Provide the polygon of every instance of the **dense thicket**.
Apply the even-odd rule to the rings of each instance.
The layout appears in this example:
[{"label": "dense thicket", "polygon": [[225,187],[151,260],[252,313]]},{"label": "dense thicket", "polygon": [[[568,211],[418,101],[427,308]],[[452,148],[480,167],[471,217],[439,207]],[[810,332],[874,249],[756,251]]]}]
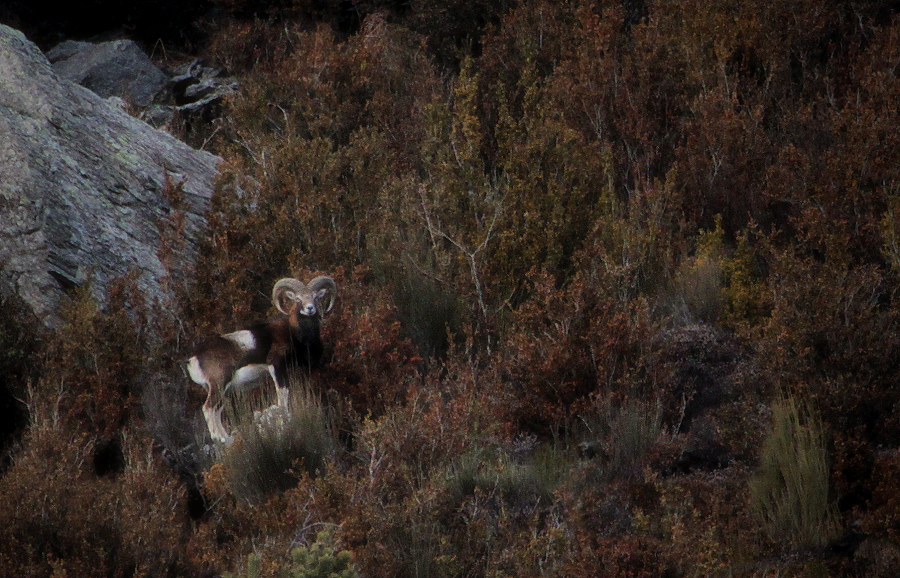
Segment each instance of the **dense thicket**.
[{"label": "dense thicket", "polygon": [[[143,304],[125,279],[113,297],[136,314],[96,312],[83,295],[74,295],[64,330],[35,343],[46,359],[27,390],[31,420],[2,479],[0,566],[21,575],[117,576],[292,572],[331,549],[364,576],[895,575],[900,567],[898,371],[900,367],[900,130],[900,27],[894,2],[753,1],[536,2],[327,2],[225,0],[202,53],[240,77],[241,89],[216,125],[192,127],[186,138],[227,158],[194,281],[169,304]],[[329,364],[311,379],[326,408],[314,408],[337,442],[323,470],[295,469],[296,487],[245,489],[264,451],[247,437],[239,460],[199,452],[194,432],[200,403],[176,364],[201,333],[229,330],[268,313],[271,283],[288,272],[305,278],[319,271],[334,275],[340,287],[339,310],[325,325]]]}]

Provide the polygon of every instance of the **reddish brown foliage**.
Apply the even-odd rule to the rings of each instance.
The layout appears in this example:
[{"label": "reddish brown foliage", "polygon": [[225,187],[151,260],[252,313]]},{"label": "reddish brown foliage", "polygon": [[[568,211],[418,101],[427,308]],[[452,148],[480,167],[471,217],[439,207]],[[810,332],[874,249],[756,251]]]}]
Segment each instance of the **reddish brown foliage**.
[{"label": "reddish brown foliage", "polygon": [[[142,306],[132,292],[113,293],[111,312],[99,312],[84,294],[67,308],[67,326],[51,341],[35,396],[58,413],[58,429],[33,426],[1,482],[14,498],[60,520],[10,510],[1,566],[22,549],[24,574],[126,575],[144,570],[160,575],[237,571],[251,550],[261,553],[266,576],[282,571],[287,550],[327,525],[367,575],[797,575],[828,569],[834,574],[891,575],[890,555],[897,550],[896,446],[900,445],[896,376],[900,367],[897,284],[900,273],[900,144],[898,138],[900,27],[887,3],[757,2],[480,2],[246,2],[219,2],[238,17],[257,12],[272,20],[228,22],[209,42],[209,55],[240,76],[241,86],[209,144],[228,159],[195,274],[163,336],[150,348]],[[326,472],[260,504],[247,504],[229,493],[221,466],[198,472],[210,508],[187,523],[179,484],[156,469],[125,464],[100,478],[79,460],[93,460],[96,447],[131,448],[123,433],[141,422],[134,403],[147,366],[175,368],[192,337],[268,317],[270,284],[286,274],[308,278],[320,272],[336,277],[339,306],[323,327],[328,363],[313,379],[337,417],[343,445]],[[820,413],[829,447],[831,489],[848,536],[827,552],[785,552],[790,545],[767,542],[745,496],[766,430],[770,400],[783,391]],[[153,484],[164,486],[179,513],[170,514],[145,490]],[[149,563],[164,540],[184,545]],[[105,557],[88,540],[92,531],[111,549]],[[132,555],[125,552],[123,535],[143,545]],[[854,551],[856,531],[872,534]],[[177,241],[177,218],[165,225]],[[120,488],[130,474],[136,493]],[[187,380],[172,368],[172,384]],[[151,512],[135,521],[130,509]]]}]

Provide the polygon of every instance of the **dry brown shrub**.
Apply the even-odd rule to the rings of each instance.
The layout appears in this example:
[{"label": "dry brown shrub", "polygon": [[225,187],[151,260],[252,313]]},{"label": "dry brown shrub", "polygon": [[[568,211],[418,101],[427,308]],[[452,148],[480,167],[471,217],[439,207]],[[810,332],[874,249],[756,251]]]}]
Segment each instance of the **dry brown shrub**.
[{"label": "dry brown shrub", "polygon": [[335,273],[339,289],[339,302],[336,310],[323,327],[323,338],[330,346],[326,354],[329,364],[323,371],[323,383],[339,395],[349,400],[360,416],[373,411],[377,416],[386,408],[406,400],[410,387],[415,384],[421,359],[411,342],[403,335],[396,310],[386,292],[365,281],[370,275],[367,268],[359,267],[352,274],[339,271]]},{"label": "dry brown shrub", "polygon": [[108,439],[126,424],[138,399],[137,376],[142,362],[140,349],[144,343],[140,330],[143,322],[140,318],[143,304],[139,299],[138,308],[130,308],[129,296],[139,295],[129,280],[111,285],[109,312],[101,312],[91,294],[90,285],[77,289],[73,297],[64,301],[61,309],[62,327],[53,337],[47,348],[55,353],[48,356],[45,375],[37,384],[40,396],[51,396],[60,391],[60,411],[64,420],[77,422],[80,429],[97,433],[101,439]]},{"label": "dry brown shrub", "polygon": [[509,397],[509,410],[517,427],[544,435],[554,433],[590,403],[590,395],[598,393],[620,399],[639,393],[653,395],[639,387],[636,377],[642,373],[642,340],[647,338],[650,325],[642,304],[620,304],[604,282],[592,282],[579,273],[567,286],[557,288],[551,278],[534,276],[534,290],[531,298],[513,316],[501,363],[497,364],[496,371]]},{"label": "dry brown shrub", "polygon": [[10,470],[0,481],[4,497],[0,519],[4,520],[0,551],[0,567],[16,571],[17,576],[75,575],[89,577],[123,577],[136,575],[177,576],[195,569],[180,546],[191,533],[183,486],[154,454],[149,440],[133,430],[122,431],[124,470],[115,476],[97,477],[92,458],[98,440],[83,433],[74,433],[54,418],[55,400],[31,400],[32,424],[20,447]]}]

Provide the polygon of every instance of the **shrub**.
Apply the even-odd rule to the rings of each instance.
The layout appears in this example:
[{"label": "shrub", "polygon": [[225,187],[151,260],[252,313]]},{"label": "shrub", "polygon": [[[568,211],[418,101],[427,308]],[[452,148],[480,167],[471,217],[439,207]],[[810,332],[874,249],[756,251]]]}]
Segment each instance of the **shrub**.
[{"label": "shrub", "polygon": [[53,395],[58,387],[64,392],[60,399],[60,411],[64,419],[72,420],[85,430],[98,433],[100,438],[108,439],[126,424],[138,399],[136,378],[142,361],[140,353],[145,343],[139,327],[129,313],[128,296],[139,295],[132,284],[132,292],[127,291],[128,279],[111,285],[109,312],[102,312],[93,296],[89,284],[77,289],[70,299],[64,299],[61,307],[62,327],[53,337],[48,350],[55,353],[47,359],[45,378],[38,383],[39,387],[47,386],[50,390],[46,395]]},{"label": "shrub", "polygon": [[517,459],[513,456],[489,450],[474,451],[463,456],[454,464],[448,475],[447,485],[451,501],[458,503],[467,497],[472,496],[479,492],[491,498],[499,498],[512,509],[531,508],[541,502],[548,503],[552,496],[554,488],[565,472],[566,466],[562,453],[549,448],[543,448],[534,456],[527,459]]},{"label": "shrub", "polygon": [[623,473],[639,469],[647,455],[649,450],[659,437],[661,433],[661,408],[659,404],[637,401],[628,401],[614,414],[610,423],[609,447],[610,455],[610,471]]},{"label": "shrub", "polygon": [[244,575],[247,578],[259,578],[260,574],[261,556],[255,552],[248,555],[246,561],[246,572],[243,574],[239,574],[227,573],[223,574],[223,578],[242,578]]},{"label": "shrub", "polygon": [[715,323],[722,313],[724,297],[723,293],[724,273],[723,259],[724,255],[722,221],[720,217],[716,219],[716,228],[712,231],[700,231],[697,250],[695,255],[681,263],[676,273],[675,279],[676,307],[687,322],[696,322]]},{"label": "shrub", "polygon": [[293,549],[290,554],[290,561],[285,569],[284,578],[355,578],[358,574],[352,561],[350,552],[343,550],[337,550],[331,535],[326,532],[320,532],[314,543],[308,547],[298,547]]},{"label": "shrub", "polygon": [[37,379],[39,366],[35,361],[40,344],[37,320],[27,314],[25,305],[17,296],[0,296],[0,474],[9,463],[8,451],[12,441],[27,424],[27,411],[25,405],[21,402],[28,385]]},{"label": "shrub", "polygon": [[352,404],[353,409],[362,416],[370,412],[379,416],[385,408],[407,399],[409,386],[416,381],[421,359],[411,341],[404,336],[397,308],[392,303],[389,294],[370,280],[370,270],[359,266],[352,274],[336,271],[334,277],[340,289],[339,305],[323,325],[323,339],[331,351],[325,354],[332,359],[320,373],[323,385]]},{"label": "shrub", "polygon": [[623,398],[630,395],[652,395],[651,389],[641,386],[642,341],[648,338],[650,326],[645,303],[641,301],[622,303],[614,294],[612,275],[596,272],[580,273],[567,285],[559,288],[548,275],[532,275],[532,297],[509,316],[510,322],[502,353],[495,361],[496,378],[510,397],[506,411],[524,432],[554,435],[580,411],[589,406],[591,396],[599,392]]},{"label": "shrub", "polygon": [[756,327],[763,323],[771,307],[769,298],[757,258],[757,252],[751,242],[751,231],[745,231],[738,236],[735,249],[722,263],[725,284],[722,297],[724,306],[720,321],[727,327],[737,330],[745,330],[750,327]]},{"label": "shrub", "polygon": [[722,308],[722,282],[723,278],[722,265],[715,257],[707,255],[700,255],[686,261],[679,268],[676,277],[676,293],[684,312],[684,316],[690,321],[715,322],[719,316]]},{"label": "shrub", "polygon": [[58,400],[33,395],[28,399],[31,412],[31,425],[20,443],[9,471],[0,480],[0,492],[4,497],[0,507],[0,575],[28,577],[63,576],[101,577],[156,576],[162,578],[195,574],[199,571],[178,546],[188,540],[190,524],[187,518],[183,486],[150,450],[151,442],[138,431],[129,428],[121,432],[122,471],[113,475],[97,476],[92,458],[97,446],[97,439],[73,430],[58,417]]},{"label": "shrub", "polygon": [[767,533],[772,540],[786,543],[796,548],[823,546],[835,537],[838,529],[835,509],[829,497],[829,472],[822,425],[818,418],[791,396],[777,400],[772,409],[772,430],[765,440],[760,457],[760,473],[750,483],[753,505]]},{"label": "shrub", "polygon": [[689,431],[693,421],[727,404],[752,397],[755,388],[760,388],[758,383],[751,387],[739,384],[742,377],[752,360],[745,345],[733,336],[713,325],[703,324],[677,325],[658,333],[652,342],[653,357],[648,361],[649,381],[655,385],[653,394],[662,404],[664,424],[676,433]]},{"label": "shrub", "polygon": [[422,276],[408,275],[399,285],[394,295],[397,306],[397,313],[404,331],[417,347],[424,361],[434,357],[442,357],[446,354],[450,344],[450,339],[458,335],[460,331],[460,301],[447,288],[436,281]]},{"label": "shrub", "polygon": [[808,245],[774,251],[770,246],[766,255],[768,271],[767,287],[772,306],[765,324],[750,333],[761,365],[783,385],[797,384],[797,392],[817,408],[824,423],[837,434],[854,432],[864,435],[869,442],[894,446],[900,442],[900,417],[893,409],[900,400],[900,394],[894,378],[900,368],[900,311],[891,285],[894,281],[881,265],[874,263],[859,263],[845,255],[823,253]]},{"label": "shrub", "polygon": [[[775,559],[759,534],[801,548],[832,532],[829,483],[850,529],[875,534],[870,545],[897,540],[900,390],[894,386],[900,365],[898,145],[900,22],[889,19],[891,3],[589,1],[535,2],[335,0],[220,0],[228,12],[275,16],[263,21],[233,20],[212,37],[206,53],[241,78],[204,145],[227,158],[227,173],[213,201],[190,293],[171,277],[180,300],[158,344],[119,307],[100,313],[85,292],[74,295],[58,339],[47,340],[45,378],[33,382],[51,429],[35,420],[1,480],[0,569],[25,575],[219,575],[223,569],[270,576],[322,571],[319,560],[343,557],[329,540],[314,554],[315,530],[333,526],[369,576],[655,576],[796,574],[824,549]],[[328,362],[313,378],[336,411],[347,452],[333,452],[328,415],[313,403],[299,426],[278,409],[245,418],[248,408],[268,405],[256,390],[232,412],[241,434],[223,465],[192,449],[201,399],[187,399],[178,358],[182,332],[228,331],[268,314],[271,282],[291,272],[307,280],[317,270],[337,278],[343,304],[323,326]],[[192,521],[163,500],[184,490],[168,473],[134,467],[134,424],[141,420],[159,439],[174,470],[203,474],[193,489],[207,499]],[[746,463],[761,445],[761,401],[784,385],[796,385],[797,417],[781,403],[754,487],[761,531],[751,531]],[[0,368],[31,373],[15,324],[0,318]],[[162,256],[189,249],[179,234],[185,217],[177,210],[165,220]],[[348,11],[365,18],[358,34],[334,25]],[[555,448],[572,439],[583,442],[580,463]],[[821,443],[834,439],[830,481]],[[160,551],[160,543],[185,543],[185,550]],[[131,411],[141,389],[145,412]]]},{"label": "shrub", "polygon": [[294,375],[289,378],[291,391],[289,409],[273,406],[251,413],[247,399],[236,401],[233,406],[240,423],[236,440],[222,452],[222,458],[227,484],[234,495],[244,500],[255,501],[274,493],[292,488],[303,473],[312,476],[322,473],[326,460],[334,452],[335,438],[328,413],[306,378]]},{"label": "shrub", "polygon": [[587,457],[599,456],[601,465],[598,473],[600,478],[606,481],[621,477],[628,479],[639,479],[645,466],[650,448],[655,444],[662,432],[662,408],[659,403],[647,402],[627,399],[620,405],[616,405],[608,398],[597,398],[590,409],[581,416],[581,422],[587,431],[579,446],[581,453]]},{"label": "shrub", "polygon": [[[273,575],[278,578],[354,578],[359,576],[354,564],[350,553],[346,550],[338,550],[331,535],[327,532],[320,532],[317,536],[315,542],[309,546],[301,546],[293,548],[290,553],[290,560],[278,566]],[[247,556],[245,573],[240,575],[231,573],[224,573],[224,578],[238,578],[242,576],[249,578],[257,578],[261,577],[262,560],[260,554],[252,553]]]}]

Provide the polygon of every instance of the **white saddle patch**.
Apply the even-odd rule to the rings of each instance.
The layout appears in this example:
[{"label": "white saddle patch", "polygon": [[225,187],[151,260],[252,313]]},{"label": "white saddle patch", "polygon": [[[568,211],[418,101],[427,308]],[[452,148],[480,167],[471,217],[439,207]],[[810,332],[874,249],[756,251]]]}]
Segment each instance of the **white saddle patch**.
[{"label": "white saddle patch", "polygon": [[253,333],[249,330],[242,330],[222,335],[225,338],[236,344],[244,351],[248,351],[256,348],[256,341]]},{"label": "white saddle patch", "polygon": [[269,374],[269,365],[263,364],[252,364],[241,367],[235,372],[230,381],[226,386],[225,391],[233,389],[240,390],[251,384],[263,376]]}]

